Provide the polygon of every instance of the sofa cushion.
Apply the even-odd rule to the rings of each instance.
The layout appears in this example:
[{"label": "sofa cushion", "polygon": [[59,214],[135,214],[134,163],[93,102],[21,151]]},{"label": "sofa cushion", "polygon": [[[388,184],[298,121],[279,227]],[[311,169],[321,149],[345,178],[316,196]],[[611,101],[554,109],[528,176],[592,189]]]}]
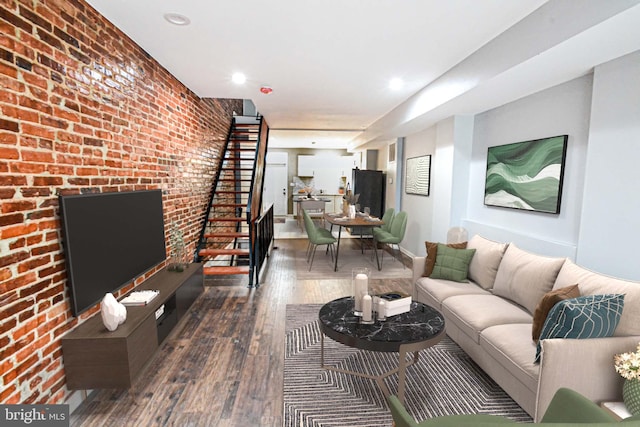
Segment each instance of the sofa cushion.
[{"label": "sofa cushion", "polygon": [[[540,340],[551,338],[569,338],[573,339],[611,337],[618,325],[623,309],[625,296],[621,294],[605,294],[603,295],[591,295],[560,301],[551,309],[543,326],[540,336]],[[534,362],[539,362],[541,346],[538,341]]]},{"label": "sofa cushion", "polygon": [[533,341],[538,342],[542,328],[549,312],[554,305],[560,301],[567,299],[575,298],[580,296],[580,292],[578,284],[553,290],[545,294],[538,304],[533,315],[532,336]]},{"label": "sofa cushion", "polygon": [[430,277],[437,279],[442,279],[460,282],[468,282],[468,274],[469,264],[475,253],[475,249],[455,249],[439,243],[437,251],[436,262]]},{"label": "sofa cushion", "polygon": [[[429,277],[431,274],[436,261],[437,251],[437,247],[438,243],[434,242],[425,241],[426,253],[425,268],[423,276]],[[446,245],[451,248],[460,249],[465,249],[467,245],[467,242],[463,242],[459,243],[450,243]]]},{"label": "sofa cushion", "polygon": [[440,279],[435,279],[427,277],[421,277],[416,282],[415,286],[418,300],[439,310],[442,302],[449,297],[457,295],[467,295],[472,294],[487,295],[491,295],[490,293],[471,281],[467,282],[457,282]]},{"label": "sofa cushion", "polygon": [[[489,327],[497,325],[515,323],[527,323],[531,326],[532,316],[520,307],[502,298],[492,295],[459,295],[449,297],[442,302],[442,312],[447,320],[452,322],[461,330],[478,344],[481,331]],[[528,340],[528,332],[526,337]]]},{"label": "sofa cushion", "polygon": [[493,326],[481,331],[480,342],[480,346],[507,371],[503,375],[511,375],[515,377],[534,393],[537,389],[538,383],[539,365],[534,363],[534,357],[536,350],[536,345],[529,338],[531,323],[516,323]]},{"label": "sofa cushion", "polygon": [[508,244],[504,243],[495,242],[478,235],[474,235],[467,244],[467,249],[475,249],[476,252],[469,265],[469,279],[475,282],[485,289],[490,289],[493,287],[498,268]]},{"label": "sofa cushion", "polygon": [[494,294],[504,297],[521,305],[527,309],[529,313],[533,313],[538,303],[545,293],[551,290],[560,269],[565,260],[564,258],[551,258],[529,253],[518,248],[515,244],[511,243],[506,250],[497,272],[493,290]]},{"label": "sofa cushion", "polygon": [[554,289],[564,287],[573,284],[578,284],[580,289],[581,295],[614,294],[625,294],[625,304],[628,308],[624,310],[618,326],[615,332],[614,336],[623,336],[640,335],[640,309],[630,309],[640,307],[640,283],[615,278],[591,271],[577,265],[568,259],[561,269],[554,285]]}]

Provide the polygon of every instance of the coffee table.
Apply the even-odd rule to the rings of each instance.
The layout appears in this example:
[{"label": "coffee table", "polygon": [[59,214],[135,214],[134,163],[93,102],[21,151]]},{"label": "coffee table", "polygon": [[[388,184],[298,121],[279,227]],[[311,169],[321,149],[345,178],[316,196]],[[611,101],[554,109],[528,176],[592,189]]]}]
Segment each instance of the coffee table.
[{"label": "coffee table", "polygon": [[[353,310],[354,301],[352,297],[345,297],[328,302],[319,311],[319,322],[321,333],[321,367],[325,369],[354,375],[375,380],[385,396],[389,396],[389,391],[383,380],[394,373],[398,373],[398,398],[404,403],[406,375],[406,368],[418,361],[419,351],[427,348],[436,344],[445,336],[445,320],[441,313],[432,307],[419,302],[412,302],[411,311],[390,317],[383,321],[376,320],[373,324],[361,324],[361,318],[354,315]],[[383,352],[399,352],[399,357],[398,367],[378,375],[348,370],[324,364],[324,335],[344,345],[364,350]],[[413,359],[408,363],[406,355],[413,351]]]}]

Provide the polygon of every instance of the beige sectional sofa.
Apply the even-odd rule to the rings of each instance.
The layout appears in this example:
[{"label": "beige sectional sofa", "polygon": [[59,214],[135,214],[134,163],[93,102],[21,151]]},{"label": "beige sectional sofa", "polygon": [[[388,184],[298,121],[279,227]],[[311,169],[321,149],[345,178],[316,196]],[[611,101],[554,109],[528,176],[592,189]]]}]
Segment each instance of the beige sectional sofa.
[{"label": "beige sectional sofa", "polygon": [[[640,283],[611,278],[582,268],[568,259],[546,257],[530,253],[519,248],[514,244],[495,242],[476,235],[469,240],[467,248],[476,250],[468,266],[468,283],[423,277],[426,257],[416,257],[413,261],[413,299],[438,308],[445,316],[447,334],[526,411],[537,421],[544,413],[556,390],[562,387],[572,388],[596,402],[621,400],[622,379],[613,369],[613,355],[634,350],[640,341]],[[574,339],[541,339],[541,361],[535,364],[536,344],[532,338],[533,314],[540,300],[547,292],[570,286],[578,283],[581,295],[624,294],[624,308],[613,336],[604,338]]]}]

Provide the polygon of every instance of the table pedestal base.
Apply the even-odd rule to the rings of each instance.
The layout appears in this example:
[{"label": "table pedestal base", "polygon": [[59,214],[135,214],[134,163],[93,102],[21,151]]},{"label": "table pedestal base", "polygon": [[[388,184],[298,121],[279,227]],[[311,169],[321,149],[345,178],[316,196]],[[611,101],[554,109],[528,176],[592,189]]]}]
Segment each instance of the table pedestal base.
[{"label": "table pedestal base", "polygon": [[[321,346],[321,368],[337,372],[344,373],[370,379],[374,379],[386,398],[390,395],[389,389],[383,380],[389,376],[398,373],[398,398],[404,405],[404,399],[406,379],[406,368],[416,363],[419,359],[419,351],[431,345],[431,344],[425,346],[424,343],[404,344],[400,345],[398,367],[378,375],[373,375],[361,372],[344,369],[331,366],[325,365],[324,360],[324,334],[320,334]],[[413,352],[413,358],[407,362],[407,353]]]}]

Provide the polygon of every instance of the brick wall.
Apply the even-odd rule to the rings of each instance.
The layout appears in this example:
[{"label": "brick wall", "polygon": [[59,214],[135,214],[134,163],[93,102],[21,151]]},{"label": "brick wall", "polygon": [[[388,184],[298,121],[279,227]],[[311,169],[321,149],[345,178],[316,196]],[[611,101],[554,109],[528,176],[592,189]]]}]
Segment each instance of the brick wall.
[{"label": "brick wall", "polygon": [[76,319],[71,315],[65,279],[64,255],[61,249],[57,196],[64,193],[120,191],[160,188],[164,190],[165,224],[176,221],[185,234],[189,250],[193,250],[202,219],[218,153],[228,131],[232,111],[242,112],[241,100],[201,99],[187,89],[117,29],[81,0],[0,0],[0,394],[0,403],[62,403],[67,395],[60,343],[61,336],[85,318],[96,313],[98,306]]}]

